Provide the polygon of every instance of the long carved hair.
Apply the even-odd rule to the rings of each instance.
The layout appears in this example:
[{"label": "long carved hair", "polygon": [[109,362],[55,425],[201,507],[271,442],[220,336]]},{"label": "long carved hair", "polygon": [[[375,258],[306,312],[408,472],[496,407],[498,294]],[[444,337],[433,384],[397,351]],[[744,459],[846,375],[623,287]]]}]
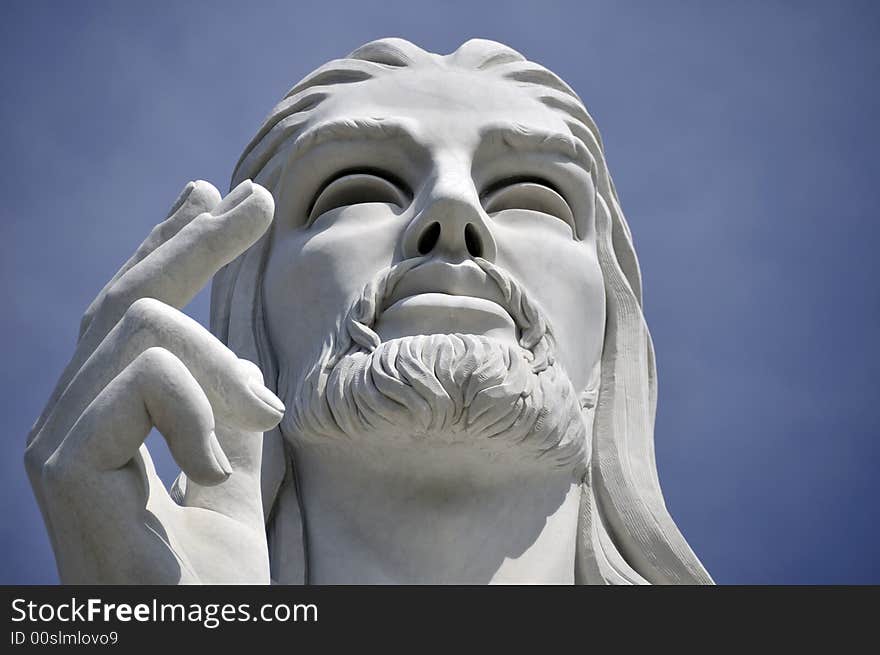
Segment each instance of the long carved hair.
[{"label": "long carved hair", "polygon": [[[248,178],[268,188],[278,200],[281,192],[279,181],[288,148],[298,138],[315,108],[340,85],[362,82],[404,68],[444,66],[461,67],[506,79],[562,115],[574,135],[583,140],[594,160],[593,174],[597,196],[597,248],[607,299],[607,318],[601,365],[601,382],[592,437],[592,464],[582,490],[577,540],[575,580],[580,584],[712,584],[712,580],[686,542],[666,508],[657,475],[653,434],[656,404],[656,368],[651,338],[642,312],[641,275],[632,239],[607,167],[598,130],[577,94],[558,76],[506,46],[489,40],[470,40],[448,56],[434,55],[403,39],[383,39],[363,45],[345,58],[326,63],[294,86],[272,112],[245,149],[233,173],[231,187]],[[272,231],[215,276],[211,301],[211,331],[236,353],[261,364],[269,388],[277,389],[278,367],[263,319],[262,279]],[[303,583],[308,580],[308,534],[297,487],[296,463],[279,430],[265,434],[263,453],[263,503],[270,545],[284,541],[286,567],[299,557]],[[276,539],[274,517],[279,510],[301,525],[295,536]]]}]

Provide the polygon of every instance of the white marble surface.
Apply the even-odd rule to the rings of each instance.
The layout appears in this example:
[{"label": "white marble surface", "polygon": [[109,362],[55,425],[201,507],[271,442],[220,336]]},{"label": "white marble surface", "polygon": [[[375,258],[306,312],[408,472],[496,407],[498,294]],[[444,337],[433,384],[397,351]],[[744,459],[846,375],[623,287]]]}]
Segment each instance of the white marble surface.
[{"label": "white marble surface", "polygon": [[[653,350],[641,310],[641,279],[631,237],[611,182],[597,129],[576,94],[558,77],[501,44],[474,39],[447,56],[433,55],[399,39],[385,39],[318,68],[287,94],[243,153],[225,199],[208,182],[189,183],[168,214],[86,311],[76,352],[28,439],[26,464],[65,583],[537,583],[711,583],[665,509],[654,462],[653,424],[656,395]],[[153,426],[161,431],[183,473],[170,494],[158,479],[143,441]],[[179,311],[214,275],[210,332]]]}]

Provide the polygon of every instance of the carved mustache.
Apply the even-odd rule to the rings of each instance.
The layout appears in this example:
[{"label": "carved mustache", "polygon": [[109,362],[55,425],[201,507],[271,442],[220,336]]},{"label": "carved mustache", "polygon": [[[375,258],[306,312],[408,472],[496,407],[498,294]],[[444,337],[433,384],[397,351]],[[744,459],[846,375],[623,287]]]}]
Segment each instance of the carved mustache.
[{"label": "carved mustache", "polygon": [[534,356],[532,364],[536,372],[553,364],[554,343],[551,329],[543,311],[510,273],[479,257],[457,264],[438,261],[430,256],[422,256],[401,261],[382,271],[365,286],[360,296],[352,305],[345,322],[351,340],[369,352],[381,345],[381,339],[372,328],[385,308],[406,297],[420,293],[433,292],[475,296],[497,303],[509,314],[518,328],[520,345]]}]

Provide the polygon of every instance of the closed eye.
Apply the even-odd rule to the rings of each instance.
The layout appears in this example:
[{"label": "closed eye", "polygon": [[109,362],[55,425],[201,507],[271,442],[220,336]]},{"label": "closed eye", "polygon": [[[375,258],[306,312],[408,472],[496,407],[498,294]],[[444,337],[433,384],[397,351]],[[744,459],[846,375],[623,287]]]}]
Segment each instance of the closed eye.
[{"label": "closed eye", "polygon": [[574,231],[574,218],[572,210],[564,198],[550,183],[538,178],[512,178],[493,184],[483,195],[483,205],[486,212],[491,214],[510,209],[521,209],[535,211],[553,216],[568,223]]},{"label": "closed eye", "polygon": [[394,177],[381,171],[370,170],[346,171],[337,175],[324,184],[313,200],[308,213],[310,223],[319,216],[329,211],[340,207],[366,203],[389,203],[404,208],[410,203],[410,196],[404,185]]}]

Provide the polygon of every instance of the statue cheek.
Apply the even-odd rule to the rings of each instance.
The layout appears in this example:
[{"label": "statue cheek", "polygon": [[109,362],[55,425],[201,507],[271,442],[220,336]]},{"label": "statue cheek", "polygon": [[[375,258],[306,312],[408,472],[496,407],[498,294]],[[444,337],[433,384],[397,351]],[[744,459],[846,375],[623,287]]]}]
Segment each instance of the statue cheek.
[{"label": "statue cheek", "polygon": [[270,333],[277,348],[292,366],[303,365],[329,334],[334,332],[336,324],[369,281],[380,271],[391,264],[404,224],[400,216],[393,213],[388,206],[373,203],[336,209],[325,213],[309,227],[276,232],[264,279],[265,307]]},{"label": "statue cheek", "polygon": [[605,321],[605,298],[603,278],[592,242],[555,238],[541,238],[540,234],[529,241],[522,238],[522,230],[508,225],[498,225],[495,234],[498,244],[498,265],[508,271],[523,284],[547,315],[556,340],[558,358],[579,391],[588,386],[594,366],[601,356]]},{"label": "statue cheek", "polygon": [[305,254],[313,254],[332,263],[356,283],[359,289],[379,270],[391,264],[397,248],[407,223],[407,218],[396,206],[385,203],[365,203],[357,205],[337,208],[327,212],[316,219],[312,226],[302,231],[303,246],[301,251]]}]

